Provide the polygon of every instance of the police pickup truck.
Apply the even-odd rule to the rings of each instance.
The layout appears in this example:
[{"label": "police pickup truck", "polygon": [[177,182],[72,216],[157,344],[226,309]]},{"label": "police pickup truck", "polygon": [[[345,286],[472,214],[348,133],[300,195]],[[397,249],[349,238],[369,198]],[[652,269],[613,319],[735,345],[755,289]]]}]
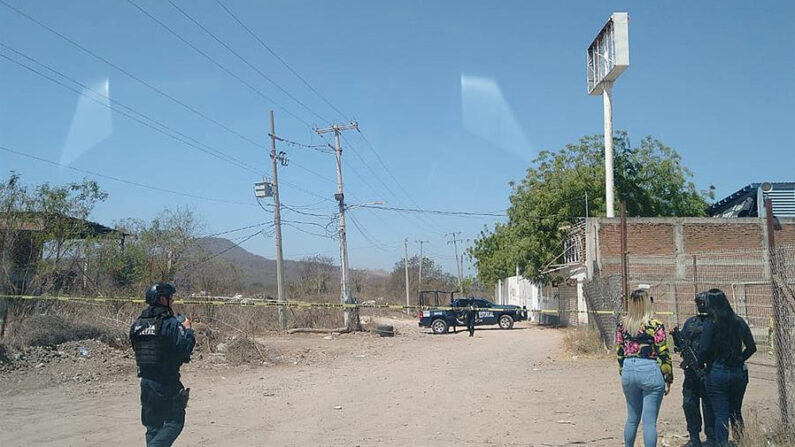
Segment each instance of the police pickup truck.
[{"label": "police pickup truck", "polygon": [[434,334],[443,334],[448,332],[451,325],[454,329],[458,326],[467,327],[467,312],[469,312],[470,306],[474,306],[475,312],[475,325],[491,325],[498,324],[501,329],[511,329],[516,321],[528,320],[527,310],[514,305],[498,305],[484,298],[469,297],[465,298],[456,298],[450,292],[450,302],[444,306],[439,304],[439,294],[446,292],[424,291],[420,293],[420,305],[431,307],[418,311],[419,327],[430,327]]}]

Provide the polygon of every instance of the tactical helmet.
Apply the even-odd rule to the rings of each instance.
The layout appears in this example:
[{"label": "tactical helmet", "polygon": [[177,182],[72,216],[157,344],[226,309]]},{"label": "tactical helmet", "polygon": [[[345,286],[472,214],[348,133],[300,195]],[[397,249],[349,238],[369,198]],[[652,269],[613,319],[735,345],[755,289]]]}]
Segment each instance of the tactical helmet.
[{"label": "tactical helmet", "polygon": [[147,304],[152,305],[158,304],[160,296],[165,296],[170,297],[176,292],[176,288],[172,285],[168,283],[155,283],[148,288],[145,295],[145,300]]}]

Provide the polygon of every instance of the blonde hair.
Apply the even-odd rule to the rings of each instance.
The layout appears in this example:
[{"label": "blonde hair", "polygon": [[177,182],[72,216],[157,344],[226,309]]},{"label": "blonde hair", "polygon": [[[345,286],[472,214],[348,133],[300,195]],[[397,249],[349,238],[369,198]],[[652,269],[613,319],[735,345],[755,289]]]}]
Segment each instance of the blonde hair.
[{"label": "blonde hair", "polygon": [[631,294],[628,300],[627,307],[627,314],[621,318],[621,322],[625,330],[631,334],[633,334],[639,330],[643,324],[648,322],[653,316],[653,308],[651,298],[647,290],[643,289],[636,289]]}]

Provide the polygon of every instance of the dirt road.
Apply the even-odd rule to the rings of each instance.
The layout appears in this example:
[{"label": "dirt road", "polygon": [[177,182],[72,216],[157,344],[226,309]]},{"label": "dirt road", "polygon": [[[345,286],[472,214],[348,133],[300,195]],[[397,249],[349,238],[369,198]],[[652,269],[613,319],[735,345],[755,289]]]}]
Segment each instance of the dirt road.
[{"label": "dirt road", "polygon": [[[176,445],[205,446],[422,446],[427,445],[620,446],[625,410],[615,362],[608,358],[572,358],[561,351],[562,331],[522,324],[510,332],[496,329],[478,330],[472,339],[463,332],[438,337],[416,328],[414,321],[394,321],[400,332],[396,338],[379,338],[364,334],[343,335],[330,340],[320,335],[274,336],[260,339],[269,349],[296,354],[288,365],[243,367],[189,365],[183,372],[183,381],[193,389],[185,429]],[[0,393],[0,446],[120,446],[143,445],[143,429],[140,424],[137,380],[129,374],[87,383],[51,385],[31,390],[22,378]],[[659,425],[664,439],[659,445],[681,446],[685,432],[681,408],[681,375],[664,401]],[[746,414],[775,415],[775,383],[752,379],[747,395]]]}]

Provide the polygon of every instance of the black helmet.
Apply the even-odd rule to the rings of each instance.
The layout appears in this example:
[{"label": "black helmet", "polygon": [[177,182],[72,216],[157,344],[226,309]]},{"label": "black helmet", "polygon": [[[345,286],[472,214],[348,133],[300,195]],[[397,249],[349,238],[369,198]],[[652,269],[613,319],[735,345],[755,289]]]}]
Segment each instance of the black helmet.
[{"label": "black helmet", "polygon": [[155,283],[147,289],[145,296],[145,300],[147,304],[152,305],[158,304],[160,296],[165,296],[170,297],[175,294],[176,290],[174,286],[168,283]]}]

